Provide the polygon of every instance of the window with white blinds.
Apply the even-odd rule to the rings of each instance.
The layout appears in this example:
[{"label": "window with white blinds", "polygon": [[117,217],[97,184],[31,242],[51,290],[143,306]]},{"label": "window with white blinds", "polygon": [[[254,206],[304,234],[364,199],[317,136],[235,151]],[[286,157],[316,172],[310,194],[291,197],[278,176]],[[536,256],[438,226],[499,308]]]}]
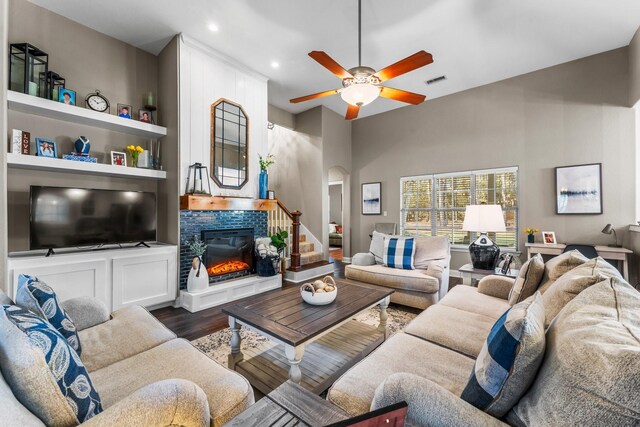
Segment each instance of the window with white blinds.
[{"label": "window with white blinds", "polygon": [[468,204],[498,204],[502,206],[507,232],[488,234],[499,246],[510,249],[518,248],[518,167],[509,168],[426,175],[401,178],[401,234],[408,236],[448,236],[452,245],[468,246],[475,238],[475,233],[462,231],[465,209]]}]

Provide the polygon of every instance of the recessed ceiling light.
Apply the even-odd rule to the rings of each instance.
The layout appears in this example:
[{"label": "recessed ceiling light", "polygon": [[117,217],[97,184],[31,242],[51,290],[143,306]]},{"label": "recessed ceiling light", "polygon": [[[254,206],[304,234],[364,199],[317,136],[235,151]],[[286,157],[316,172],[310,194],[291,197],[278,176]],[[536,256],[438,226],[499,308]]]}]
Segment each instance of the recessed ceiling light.
[{"label": "recessed ceiling light", "polygon": [[279,68],[280,64],[276,61],[272,61],[271,63],[271,67],[276,69]]},{"label": "recessed ceiling light", "polygon": [[211,22],[208,26],[208,29],[212,32],[216,32],[220,29],[219,28],[216,24],[212,23]]}]

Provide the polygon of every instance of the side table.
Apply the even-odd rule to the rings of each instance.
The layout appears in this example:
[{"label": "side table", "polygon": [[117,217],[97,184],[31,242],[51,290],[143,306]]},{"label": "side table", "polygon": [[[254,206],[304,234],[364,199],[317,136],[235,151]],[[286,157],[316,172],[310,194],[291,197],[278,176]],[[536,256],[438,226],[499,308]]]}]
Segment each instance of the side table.
[{"label": "side table", "polygon": [[474,268],[472,264],[466,264],[458,269],[463,280],[463,284],[468,285],[472,285],[474,282],[474,280],[479,280],[486,276],[491,275],[500,275],[511,278],[517,278],[520,270],[511,269],[505,274],[502,273],[500,267],[493,270],[488,270],[478,269]]},{"label": "side table", "polygon": [[273,427],[296,426],[301,425],[315,427],[320,427],[350,418],[343,410],[289,380],[285,382],[273,391],[224,425],[224,427]]}]

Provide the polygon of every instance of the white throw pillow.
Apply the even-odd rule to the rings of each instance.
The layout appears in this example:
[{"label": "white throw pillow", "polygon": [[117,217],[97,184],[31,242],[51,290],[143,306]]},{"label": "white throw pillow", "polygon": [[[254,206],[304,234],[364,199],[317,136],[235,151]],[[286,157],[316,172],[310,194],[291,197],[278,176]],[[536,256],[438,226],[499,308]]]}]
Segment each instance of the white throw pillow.
[{"label": "white throw pillow", "polygon": [[369,252],[374,255],[377,264],[383,264],[384,246],[384,240],[385,234],[377,232],[378,231],[373,231]]},{"label": "white throw pillow", "polygon": [[329,233],[336,233],[337,230],[336,229],[337,225],[335,224],[330,223],[329,226]]}]

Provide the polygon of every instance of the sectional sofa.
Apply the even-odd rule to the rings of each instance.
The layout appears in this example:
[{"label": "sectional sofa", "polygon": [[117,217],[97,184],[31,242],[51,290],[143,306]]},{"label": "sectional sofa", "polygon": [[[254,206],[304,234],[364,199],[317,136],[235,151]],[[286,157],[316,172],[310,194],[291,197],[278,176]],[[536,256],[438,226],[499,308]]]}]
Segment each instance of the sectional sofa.
[{"label": "sectional sofa", "polygon": [[[85,297],[66,301],[61,304],[77,328],[82,346],[81,358],[100,397],[104,411],[82,424],[89,426],[145,425],[220,426],[254,403],[253,389],[244,377],[218,364],[166,328],[142,307],[137,306],[125,308],[110,314],[102,303],[92,298]],[[53,424],[48,420],[42,420],[33,413],[42,413],[41,408],[49,400],[44,389],[41,393],[42,402],[18,400],[20,387],[29,386],[29,375],[37,375],[37,368],[28,357],[23,357],[14,346],[9,347],[10,337],[2,335],[12,331],[3,330],[0,334],[0,368],[3,373],[0,377],[0,424],[15,426],[40,426]],[[0,304],[12,304],[11,300],[0,291]],[[48,408],[53,411],[64,412],[64,408]]]},{"label": "sectional sofa", "polygon": [[429,307],[410,323],[403,332],[393,336],[375,351],[344,374],[329,390],[327,399],[354,416],[400,401],[408,401],[408,424],[414,426],[579,426],[640,426],[640,293],[622,279],[618,271],[602,259],[587,260],[575,251],[552,259],[545,266],[540,259],[544,273],[534,279],[545,308],[547,330],[542,329],[546,347],[539,367],[531,383],[504,416],[496,418],[468,403],[460,397],[474,370],[474,365],[494,324],[511,306],[513,280],[495,276],[486,277],[475,287],[457,285],[438,303]]}]

